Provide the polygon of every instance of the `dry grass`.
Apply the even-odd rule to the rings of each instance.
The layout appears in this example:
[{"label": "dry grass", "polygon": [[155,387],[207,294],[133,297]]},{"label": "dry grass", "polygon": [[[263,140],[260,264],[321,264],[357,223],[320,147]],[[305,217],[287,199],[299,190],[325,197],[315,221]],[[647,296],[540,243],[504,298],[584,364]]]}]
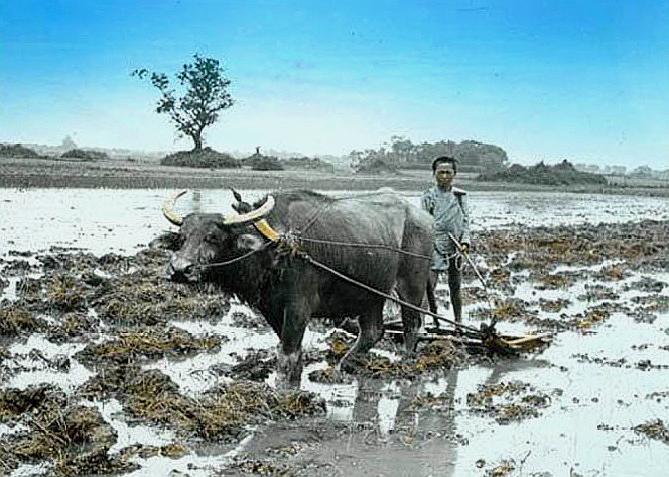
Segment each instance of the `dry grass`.
[{"label": "dry grass", "polygon": [[35,317],[34,314],[19,305],[15,304],[0,308],[0,336],[16,336],[24,332],[30,333],[44,329],[45,325],[44,321]]},{"label": "dry grass", "polygon": [[115,363],[128,363],[140,358],[155,359],[169,355],[174,356],[182,356],[204,351],[210,351],[218,348],[224,338],[216,336],[211,336],[196,338],[186,331],[175,327],[165,330],[159,327],[142,331],[130,331],[120,333],[117,339],[99,344],[91,344],[75,356],[83,362],[104,364]]}]

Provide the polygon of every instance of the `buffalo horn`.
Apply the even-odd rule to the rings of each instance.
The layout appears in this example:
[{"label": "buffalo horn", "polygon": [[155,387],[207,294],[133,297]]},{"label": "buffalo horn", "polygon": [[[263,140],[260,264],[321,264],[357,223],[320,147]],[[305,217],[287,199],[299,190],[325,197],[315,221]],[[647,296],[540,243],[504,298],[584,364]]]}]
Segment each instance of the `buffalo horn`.
[{"label": "buffalo horn", "polygon": [[165,200],[161,208],[161,210],[166,219],[174,225],[181,226],[183,222],[183,218],[181,215],[174,211],[174,205],[176,200],[187,192],[187,190],[182,190]]},{"label": "buffalo horn", "polygon": [[224,224],[239,224],[246,223],[257,220],[263,217],[273,209],[275,202],[272,195],[268,195],[266,201],[259,207],[247,213],[241,214],[235,213],[224,216]]}]

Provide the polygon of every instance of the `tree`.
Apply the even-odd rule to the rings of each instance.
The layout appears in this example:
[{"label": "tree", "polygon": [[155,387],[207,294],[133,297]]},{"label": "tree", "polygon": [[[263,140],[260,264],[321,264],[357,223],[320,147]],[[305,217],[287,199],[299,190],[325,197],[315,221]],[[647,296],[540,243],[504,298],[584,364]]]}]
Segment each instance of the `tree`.
[{"label": "tree", "polygon": [[177,97],[166,74],[162,73],[151,72],[146,69],[138,69],[132,72],[132,76],[142,79],[148,78],[153,86],[160,90],[161,96],[157,103],[156,112],[160,114],[167,113],[179,133],[190,137],[194,143],[193,151],[201,151],[203,144],[203,132],[206,127],[215,123],[219,117],[219,112],[232,106],[234,102],[227,89],[231,81],[224,76],[224,71],[217,59],[208,58],[195,54],[193,63],[183,64],[181,71],[176,76],[180,86],[185,92],[181,97]]}]

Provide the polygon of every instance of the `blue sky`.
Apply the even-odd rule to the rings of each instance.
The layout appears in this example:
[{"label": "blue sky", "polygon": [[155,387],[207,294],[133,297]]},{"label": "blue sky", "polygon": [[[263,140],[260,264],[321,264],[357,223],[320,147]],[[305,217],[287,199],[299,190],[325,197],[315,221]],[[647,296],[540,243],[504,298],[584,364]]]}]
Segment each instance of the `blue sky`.
[{"label": "blue sky", "polygon": [[79,145],[152,150],[189,149],[190,141],[177,138],[166,116],[153,113],[157,92],[129,74],[140,67],[171,74],[196,53],[221,59],[232,84],[231,92],[236,102],[207,133],[207,144],[222,151],[252,151],[255,146],[312,154],[347,154],[352,149],[377,148],[393,134],[406,135],[415,142],[474,139],[504,147],[512,161],[526,164],[567,159],[577,162],[669,168],[669,2],[661,1],[375,1],[141,1],[1,1],[0,5],[0,141],[57,145],[69,133]]}]

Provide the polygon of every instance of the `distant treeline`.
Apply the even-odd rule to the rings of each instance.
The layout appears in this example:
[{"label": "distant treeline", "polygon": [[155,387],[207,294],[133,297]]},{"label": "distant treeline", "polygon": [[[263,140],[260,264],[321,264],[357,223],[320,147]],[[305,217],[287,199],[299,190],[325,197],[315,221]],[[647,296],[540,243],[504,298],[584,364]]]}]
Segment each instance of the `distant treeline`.
[{"label": "distant treeline", "polygon": [[465,140],[459,143],[449,140],[442,140],[432,143],[424,142],[416,145],[408,138],[401,136],[391,136],[390,141],[385,143],[379,150],[369,149],[362,151],[352,151],[349,155],[351,167],[359,172],[372,171],[380,167],[392,170],[401,169],[428,169],[435,157],[445,155],[455,157],[459,162],[459,170],[466,172],[487,172],[505,169],[508,165],[508,155],[501,147],[483,143],[473,140]]},{"label": "distant treeline", "polygon": [[607,179],[602,175],[579,171],[568,161],[564,160],[556,165],[547,165],[541,162],[533,166],[525,167],[518,164],[514,164],[507,169],[500,171],[482,174],[477,177],[478,181],[499,182],[511,182],[544,185],[558,186],[569,185],[608,185]]},{"label": "distant treeline", "polygon": [[241,159],[237,159],[228,154],[216,151],[208,147],[204,147],[198,151],[182,151],[166,156],[160,161],[161,165],[216,169],[225,168],[237,168],[246,167],[257,171],[296,170],[303,170],[333,172],[334,169],[332,165],[317,158],[299,157],[293,157],[285,159],[280,159],[274,156],[268,156],[257,153]]}]

